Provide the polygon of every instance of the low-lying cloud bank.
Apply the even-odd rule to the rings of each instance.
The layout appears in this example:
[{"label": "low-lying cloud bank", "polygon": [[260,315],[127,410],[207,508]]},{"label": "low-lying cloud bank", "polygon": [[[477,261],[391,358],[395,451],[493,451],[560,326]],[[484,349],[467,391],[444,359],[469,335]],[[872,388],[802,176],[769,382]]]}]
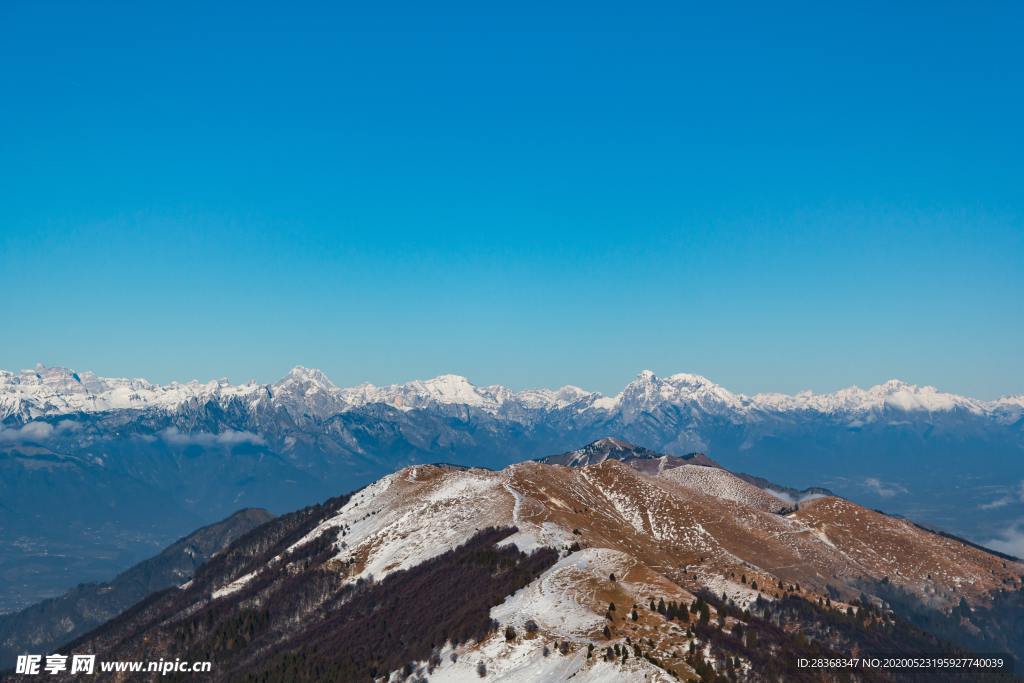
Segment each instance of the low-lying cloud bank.
[{"label": "low-lying cloud bank", "polygon": [[226,430],[218,433],[202,432],[183,432],[175,427],[169,427],[159,432],[159,437],[167,444],[177,446],[199,445],[208,447],[213,446],[230,446],[242,444],[248,444],[261,445],[265,444],[265,439],[260,435],[246,431]]},{"label": "low-lying cloud bank", "polygon": [[873,493],[881,497],[887,498],[902,494],[908,493],[908,489],[900,484],[892,482],[886,482],[874,477],[869,477],[864,480],[864,488]]},{"label": "low-lying cloud bank", "polygon": [[983,545],[997,551],[1012,555],[1019,558],[1024,558],[1024,520],[1018,520],[1012,524],[1006,529],[996,538],[990,540]]},{"label": "low-lying cloud bank", "polygon": [[76,431],[80,428],[78,424],[69,420],[62,420],[55,425],[44,421],[30,421],[19,427],[11,428],[0,427],[0,443],[7,444],[45,441],[57,435]]},{"label": "low-lying cloud bank", "polygon": [[1024,481],[1022,481],[1016,486],[1003,495],[989,502],[978,505],[978,508],[984,510],[998,509],[1016,503],[1024,503]]},{"label": "low-lying cloud bank", "polygon": [[809,493],[803,494],[798,497],[791,494],[785,491],[782,491],[771,488],[766,488],[765,491],[791,505],[795,505],[802,502],[813,500],[817,498],[824,497],[824,494],[816,493]]}]

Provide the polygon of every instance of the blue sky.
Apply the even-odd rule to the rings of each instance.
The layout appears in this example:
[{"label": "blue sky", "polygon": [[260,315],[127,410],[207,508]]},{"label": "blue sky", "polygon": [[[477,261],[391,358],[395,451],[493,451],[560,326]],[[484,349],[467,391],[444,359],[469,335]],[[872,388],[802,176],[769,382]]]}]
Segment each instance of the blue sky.
[{"label": "blue sky", "polygon": [[66,4],[8,2],[0,7],[0,280],[4,296],[0,367],[15,369],[41,362],[160,380],[220,377],[273,381],[296,363],[322,368],[339,383],[399,381],[449,372],[516,387],[570,383],[614,392],[640,370],[699,372],[737,391],[826,389],[898,378],[983,397],[1024,392],[1024,66],[1019,38],[1024,18],[1020,3],[883,3],[827,8],[814,4],[559,3],[459,4],[387,4],[373,14],[355,4],[184,3]]}]

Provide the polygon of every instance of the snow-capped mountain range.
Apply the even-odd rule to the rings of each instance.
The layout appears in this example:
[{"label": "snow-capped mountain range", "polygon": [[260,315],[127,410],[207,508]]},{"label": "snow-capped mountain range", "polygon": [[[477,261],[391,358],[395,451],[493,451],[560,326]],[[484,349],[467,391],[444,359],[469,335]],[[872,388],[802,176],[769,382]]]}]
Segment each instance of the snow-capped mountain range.
[{"label": "snow-capped mountain range", "polygon": [[108,378],[64,368],[42,366],[18,372],[0,371],[0,420],[28,420],[65,414],[154,409],[173,411],[188,405],[239,400],[251,406],[267,403],[284,408],[293,415],[323,418],[377,403],[405,411],[443,406],[464,406],[516,420],[531,412],[563,410],[578,414],[590,411],[629,415],[663,405],[691,407],[713,415],[747,419],[767,414],[813,413],[862,419],[886,410],[933,413],[960,411],[1004,421],[1016,421],[1024,412],[1024,394],[986,401],[893,380],[865,389],[853,387],[822,395],[807,391],[796,394],[764,393],[751,396],[734,393],[700,375],[681,373],[662,378],[645,369],[617,395],[609,396],[572,386],[550,389],[512,390],[500,385],[478,386],[459,375],[442,375],[432,379],[382,386],[363,384],[352,387],[338,387],[320,370],[297,366],[275,384],[232,384],[223,379],[206,382],[156,384],[143,379]]}]

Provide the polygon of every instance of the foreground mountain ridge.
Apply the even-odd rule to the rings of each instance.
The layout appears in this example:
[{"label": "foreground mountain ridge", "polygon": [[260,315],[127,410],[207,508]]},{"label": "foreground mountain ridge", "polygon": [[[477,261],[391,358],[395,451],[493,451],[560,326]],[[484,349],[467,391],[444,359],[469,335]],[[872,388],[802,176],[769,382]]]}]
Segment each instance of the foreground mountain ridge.
[{"label": "foreground mountain ridge", "polygon": [[[409,466],[355,493],[276,519],[239,540],[179,588],[155,596],[68,647],[119,659],[212,659],[215,681],[325,680],[536,681],[631,681],[712,680],[721,673],[737,680],[824,680],[818,673],[795,668],[795,656],[915,652],[957,653],[956,647],[1022,650],[1022,636],[1000,610],[1019,607],[1024,565],[828,495],[805,501],[794,510],[720,467],[686,463],[647,472],[632,465],[651,459],[612,459],[576,467],[525,461],[499,471],[439,465]],[[885,673],[866,672],[864,680],[895,680]],[[959,646],[943,645],[950,632],[961,635]],[[942,635],[920,629],[913,618]]]}]

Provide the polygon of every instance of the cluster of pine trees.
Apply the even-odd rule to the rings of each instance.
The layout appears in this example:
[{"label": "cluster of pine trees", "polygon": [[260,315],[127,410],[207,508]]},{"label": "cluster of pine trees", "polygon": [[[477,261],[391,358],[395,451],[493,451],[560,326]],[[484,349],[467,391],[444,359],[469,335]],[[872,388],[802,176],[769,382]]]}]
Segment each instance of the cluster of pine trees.
[{"label": "cluster of pine trees", "polygon": [[[656,606],[652,597],[649,605],[650,609],[657,612],[669,621],[678,620],[684,623],[689,623],[691,611],[695,614],[699,612],[703,615],[698,606],[699,598],[690,609],[685,605],[681,605],[674,600],[667,603],[664,598],[660,598]],[[705,604],[704,609],[707,609]]]},{"label": "cluster of pine trees", "polygon": [[[891,613],[883,613],[863,598],[854,610],[843,611],[812,602],[790,592],[774,601],[759,597],[747,611],[725,598],[703,591],[698,597],[707,605],[713,606],[719,615],[719,623],[696,623],[689,628],[701,644],[709,644],[715,656],[714,664],[705,660],[701,650],[692,643],[687,660],[705,683],[743,680],[826,681],[907,681],[924,683],[937,680],[976,681],[979,673],[967,671],[944,673],[940,679],[934,670],[888,670],[864,668],[853,671],[801,669],[796,664],[800,658],[837,658],[856,653],[861,657],[888,656],[962,656],[967,654]],[[730,630],[721,627],[728,616],[745,623],[733,622]],[[1013,680],[1010,676],[995,675],[984,680]]]},{"label": "cluster of pine trees", "polygon": [[1014,660],[1017,670],[1024,666],[1024,589],[997,591],[992,597],[991,604],[977,609],[972,608],[962,597],[958,605],[946,613],[923,604],[917,598],[887,581],[883,581],[871,587],[873,593],[885,599],[899,614],[918,627],[977,652],[1001,652],[1009,654]]}]

